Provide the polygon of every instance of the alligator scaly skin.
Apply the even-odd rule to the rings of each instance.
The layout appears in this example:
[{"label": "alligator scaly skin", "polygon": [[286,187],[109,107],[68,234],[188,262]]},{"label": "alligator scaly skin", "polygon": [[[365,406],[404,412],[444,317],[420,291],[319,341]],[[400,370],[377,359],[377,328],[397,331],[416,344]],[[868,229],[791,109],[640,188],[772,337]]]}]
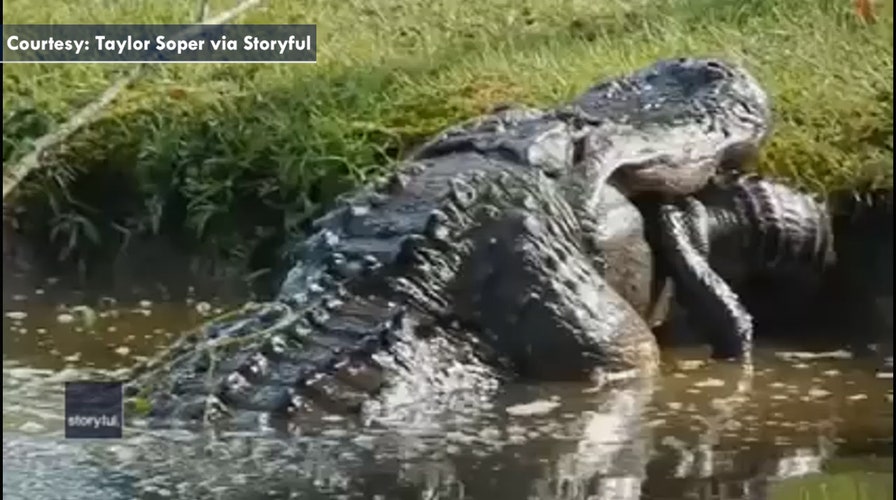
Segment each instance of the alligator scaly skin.
[{"label": "alligator scaly skin", "polygon": [[[230,407],[285,416],[299,413],[305,398],[334,401],[347,409],[364,397],[350,397],[351,382],[333,390],[331,376],[349,369],[353,362],[365,363],[376,350],[388,349],[408,335],[454,332],[450,340],[481,346],[477,353],[495,352],[514,375],[543,379],[575,379],[589,376],[596,367],[613,372],[634,369],[650,371],[656,368],[657,352],[651,333],[637,312],[605,282],[592,266],[576,235],[581,231],[571,209],[540,172],[521,172],[497,165],[494,171],[450,175],[451,188],[418,222],[420,226],[401,240],[395,253],[353,255],[349,251],[358,240],[329,239],[331,258],[302,278],[318,296],[297,298],[279,317],[269,312],[268,333],[223,355],[204,345],[190,355],[186,368],[174,377],[177,382],[158,392],[152,404],[157,411],[177,410],[180,417],[207,416],[209,408],[225,414]],[[399,208],[395,197],[388,198],[392,203],[365,208],[386,216]],[[407,203],[420,202],[410,194],[417,185],[412,182],[405,186]],[[429,175],[439,175],[448,163],[427,168]],[[354,211],[348,208],[342,223],[351,224]],[[477,330],[476,338],[461,332],[468,328]],[[256,329],[265,326],[262,319],[253,319]],[[210,379],[203,369],[212,369]]]},{"label": "alligator scaly skin", "polygon": [[[313,233],[303,245],[276,301],[256,306],[242,317],[207,326],[136,370],[129,389],[149,402],[154,416],[192,420],[230,414],[289,416],[299,412],[307,399],[345,409],[357,408],[391,376],[374,359],[377,353],[392,353],[392,371],[402,370],[401,349],[419,339],[440,339],[445,356],[472,357],[502,374],[543,379],[568,379],[627,370],[654,373],[657,363],[657,348],[643,317],[651,304],[652,254],[643,234],[643,218],[616,186],[626,191],[678,186],[674,178],[699,169],[685,190],[693,189],[725,165],[738,163],[759,146],[767,130],[767,99],[749,75],[717,61],[684,59],[666,62],[593,88],[570,110],[509,110],[448,130],[416,152],[386,181],[344,197],[337,206],[317,221]],[[605,184],[610,172],[623,173]],[[406,366],[411,373],[426,367]]]},{"label": "alligator scaly skin", "polygon": [[696,195],[662,205],[659,210],[662,253],[675,280],[677,297],[693,319],[705,323],[714,357],[749,359],[754,325],[754,318],[742,303],[734,289],[749,276],[759,273],[781,274],[804,271],[822,276],[836,261],[833,232],[827,205],[816,197],[771,180],[752,175],[742,175],[729,182],[711,186]]}]

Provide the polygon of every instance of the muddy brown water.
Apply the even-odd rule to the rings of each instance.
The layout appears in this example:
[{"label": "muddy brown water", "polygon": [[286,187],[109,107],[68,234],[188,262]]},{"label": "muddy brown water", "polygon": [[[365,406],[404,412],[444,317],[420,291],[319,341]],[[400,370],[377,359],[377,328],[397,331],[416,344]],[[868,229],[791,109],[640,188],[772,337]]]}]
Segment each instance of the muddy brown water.
[{"label": "muddy brown water", "polygon": [[163,281],[131,276],[86,288],[72,280],[51,278],[34,270],[5,267],[3,337],[3,497],[11,499],[252,498],[589,499],[892,499],[893,388],[891,374],[877,359],[859,359],[837,349],[824,358],[807,353],[786,354],[781,346],[759,345],[753,378],[731,365],[706,362],[705,348],[681,347],[666,349],[662,378],[652,385],[620,382],[598,392],[583,384],[511,385],[500,390],[489,403],[487,414],[477,419],[446,422],[437,428],[363,428],[340,418],[324,419],[316,432],[288,438],[245,434],[218,435],[126,428],[123,440],[68,440],[63,437],[63,381],[96,377],[156,352],[184,330],[246,299],[240,288],[179,272],[158,274]]}]

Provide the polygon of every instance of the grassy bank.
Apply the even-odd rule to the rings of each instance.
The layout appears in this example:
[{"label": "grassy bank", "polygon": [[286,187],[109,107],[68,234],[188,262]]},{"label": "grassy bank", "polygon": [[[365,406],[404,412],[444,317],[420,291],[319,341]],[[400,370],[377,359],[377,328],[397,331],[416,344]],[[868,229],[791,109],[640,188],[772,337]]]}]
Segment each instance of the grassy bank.
[{"label": "grassy bank", "polygon": [[[766,151],[762,169],[817,191],[892,182],[893,113],[893,2],[879,2],[879,22],[867,26],[856,19],[850,0],[566,0],[549,2],[541,0],[410,0],[311,0],[300,2],[275,2],[240,19],[247,23],[318,23],[318,65],[174,65],[158,68],[118,100],[106,117],[45,159],[49,166],[22,186],[30,230],[54,239],[57,249],[80,249],[126,235],[172,230],[186,240],[246,258],[259,240],[296,231],[306,218],[337,193],[382,172],[408,149],[438,129],[507,100],[545,106],[572,97],[598,79],[628,71],[659,58],[686,55],[715,55],[746,64],[774,96],[777,130]],[[125,67],[86,65],[17,65],[4,67],[4,165],[27,152],[29,142],[97,96]],[[4,0],[4,23],[184,22],[196,14],[194,4],[165,1],[116,2],[89,0],[85,2]],[[219,0],[210,2],[213,13],[234,5]]]}]

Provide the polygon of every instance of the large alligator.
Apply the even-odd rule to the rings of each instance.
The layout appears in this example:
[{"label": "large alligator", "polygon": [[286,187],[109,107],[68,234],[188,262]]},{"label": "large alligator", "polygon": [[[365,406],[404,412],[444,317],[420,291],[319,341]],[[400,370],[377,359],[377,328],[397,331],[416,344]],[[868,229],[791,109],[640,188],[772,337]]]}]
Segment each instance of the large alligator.
[{"label": "large alligator", "polygon": [[[424,367],[406,352],[428,343],[430,351],[465,360],[494,375],[544,379],[578,379],[630,371],[647,375],[657,369],[656,341],[644,319],[654,306],[652,252],[644,236],[642,216],[628,198],[644,191],[678,196],[697,192],[719,171],[739,168],[754,155],[769,131],[768,98],[753,78],[742,69],[716,60],[678,59],[659,63],[626,76],[601,83],[570,104],[551,111],[512,108],[447,131],[414,153],[394,174],[380,184],[351,194],[314,224],[314,233],[305,241],[276,301],[255,307],[245,316],[213,324],[183,339],[163,355],[137,368],[129,389],[149,403],[153,416],[193,419],[236,413],[288,417],[307,410],[306,398],[320,404],[356,408],[382,387],[381,353],[389,353],[388,379],[403,370],[423,378]],[[749,343],[749,331],[718,331],[723,337],[737,333],[742,346]]]}]

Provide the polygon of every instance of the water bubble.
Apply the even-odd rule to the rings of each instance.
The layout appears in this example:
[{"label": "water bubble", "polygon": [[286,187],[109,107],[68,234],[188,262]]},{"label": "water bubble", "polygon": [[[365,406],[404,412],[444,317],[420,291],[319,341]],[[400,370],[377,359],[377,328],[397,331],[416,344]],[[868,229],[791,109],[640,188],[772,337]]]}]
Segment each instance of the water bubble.
[{"label": "water bubble", "polygon": [[712,378],[707,379],[699,382],[697,382],[693,385],[696,387],[721,387],[725,385],[724,380]]},{"label": "water bubble", "polygon": [[558,407],[559,403],[553,401],[541,400],[537,400],[529,403],[516,405],[508,407],[504,410],[510,415],[515,416],[526,416],[543,415],[552,411]]},{"label": "water bubble", "polygon": [[57,322],[61,324],[68,324],[73,323],[75,319],[73,315],[68,313],[60,313],[57,317]]},{"label": "water bubble", "polygon": [[25,433],[37,433],[45,430],[44,426],[38,423],[31,421],[22,424],[19,428],[19,430]]},{"label": "water bubble", "polygon": [[40,288],[36,289],[35,290],[35,294],[38,295],[43,295],[45,292],[45,290]]},{"label": "water bubble", "polygon": [[343,429],[334,428],[332,429],[328,429],[324,430],[321,434],[326,437],[338,439],[346,437],[349,432]]},{"label": "water bubble", "polygon": [[6,317],[14,321],[20,321],[25,319],[29,315],[25,312],[21,311],[11,311],[6,313]]},{"label": "water bubble", "polygon": [[808,396],[815,398],[825,397],[831,394],[831,392],[824,389],[812,387],[808,392]]},{"label": "water bubble", "polygon": [[95,323],[97,319],[97,313],[91,308],[87,306],[83,305],[80,305],[69,308],[69,313],[72,314],[77,315],[84,324],[89,327]]},{"label": "water bubble", "polygon": [[126,356],[130,353],[130,349],[126,346],[121,346],[117,348],[116,348],[114,352],[122,356]]},{"label": "water bubble", "polygon": [[205,316],[209,314],[212,310],[212,306],[207,302],[198,302],[195,306],[195,310],[201,315]]},{"label": "water bubble", "polygon": [[152,307],[152,302],[148,300],[144,299],[144,300],[139,301],[138,305],[142,308],[144,309],[148,309]]},{"label": "water bubble", "polygon": [[706,362],[703,360],[680,360],[676,362],[676,367],[681,370],[686,371],[690,371],[698,369],[706,365]]}]

